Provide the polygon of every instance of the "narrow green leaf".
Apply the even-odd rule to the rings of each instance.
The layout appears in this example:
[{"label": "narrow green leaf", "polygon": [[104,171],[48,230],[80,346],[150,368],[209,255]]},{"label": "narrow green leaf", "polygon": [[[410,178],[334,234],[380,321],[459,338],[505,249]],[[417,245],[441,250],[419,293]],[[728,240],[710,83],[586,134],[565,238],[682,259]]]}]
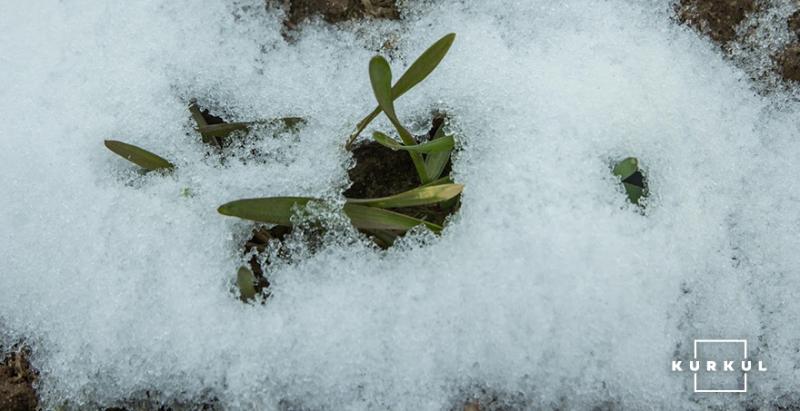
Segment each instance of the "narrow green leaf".
[{"label": "narrow green leaf", "polygon": [[448,176],[444,176],[446,177],[441,177],[437,179],[425,184],[420,186],[421,187],[426,187],[439,185],[453,183],[452,177]]},{"label": "narrow green leaf", "polygon": [[243,301],[249,301],[254,299],[256,295],[256,279],[251,270],[243,266],[239,268],[237,275],[237,286],[240,292],[240,299]]},{"label": "narrow green leaf", "polygon": [[355,228],[371,230],[389,230],[406,231],[418,225],[423,224],[432,231],[437,233],[441,231],[442,227],[436,224],[395,212],[378,208],[346,203],[343,209],[345,213],[350,219]]},{"label": "narrow green leaf", "polygon": [[619,176],[621,180],[625,180],[637,171],[639,166],[637,158],[633,157],[628,157],[615,165],[612,171],[614,175]]},{"label": "narrow green leaf", "polygon": [[[426,172],[429,178],[434,180],[439,178],[445,169],[447,164],[450,160],[452,150],[448,150],[443,152],[429,154],[425,159],[425,164]],[[444,126],[439,126],[432,140],[437,140],[444,137]],[[451,135],[450,138],[454,138]]]},{"label": "narrow green leaf", "polygon": [[174,165],[165,159],[153,153],[136,146],[113,140],[105,140],[104,144],[109,150],[131,162],[147,170],[170,170],[174,168]]},{"label": "narrow green leaf", "polygon": [[[199,130],[209,125],[205,119],[200,108],[193,98],[190,103],[188,108],[194,121],[195,121],[198,130]],[[200,132],[203,143],[210,144],[221,145],[220,141],[214,137],[206,135],[202,131]]]},{"label": "narrow green leaf", "polygon": [[412,145],[403,145],[385,134],[380,132],[374,132],[373,137],[378,143],[395,151],[400,150],[422,153],[435,153],[450,152],[454,146],[454,140],[452,136],[447,136],[442,138],[429,141],[424,143]]},{"label": "narrow green leaf", "polygon": [[220,214],[256,221],[280,225],[291,226],[290,219],[294,213],[295,206],[302,207],[314,199],[307,197],[272,197],[270,198],[260,198],[236,200],[222,205],[217,209]]},{"label": "narrow green leaf", "polygon": [[398,80],[392,90],[393,97],[396,99],[412,88],[427,77],[438,65],[448,52],[455,39],[455,33],[449,33],[437,41],[421,54],[409,67]]},{"label": "narrow green leaf", "polygon": [[395,151],[400,149],[404,146],[399,142],[385,134],[377,131],[373,133],[373,139],[380,144]]},{"label": "narrow green leaf", "polygon": [[[224,204],[217,209],[220,214],[256,221],[288,226],[292,225],[290,220],[294,212],[295,207],[302,207],[316,199],[305,197],[273,197],[238,200]],[[441,226],[395,212],[367,206],[345,203],[343,210],[357,229],[372,229],[405,231],[415,226],[423,224],[436,233],[442,230]]]},{"label": "narrow green leaf", "polygon": [[252,124],[248,122],[234,122],[232,123],[226,123],[214,124],[198,127],[197,129],[204,138],[221,137],[226,137],[232,133],[238,131],[248,131]]},{"label": "narrow green leaf", "polygon": [[203,127],[208,125],[203,116],[201,111],[199,107],[193,99],[188,108],[191,114],[193,119],[198,127]]},{"label": "narrow green leaf", "polygon": [[237,122],[214,124],[196,127],[198,131],[205,137],[227,137],[232,133],[238,131],[248,131],[255,126],[278,126],[288,131],[295,131],[305,123],[305,119],[300,117],[287,117],[267,120],[262,120],[247,122]]},{"label": "narrow green leaf", "polygon": [[460,194],[463,189],[463,185],[459,184],[442,184],[417,188],[394,195],[380,198],[366,199],[348,199],[347,204],[356,204],[381,208],[397,208],[433,204],[448,200]]}]

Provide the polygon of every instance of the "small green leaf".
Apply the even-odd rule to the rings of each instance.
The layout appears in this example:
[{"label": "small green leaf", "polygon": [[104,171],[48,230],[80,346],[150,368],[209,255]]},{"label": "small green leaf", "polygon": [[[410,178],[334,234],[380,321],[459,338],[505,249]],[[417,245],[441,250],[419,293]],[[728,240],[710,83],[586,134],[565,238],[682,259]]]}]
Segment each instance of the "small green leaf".
[{"label": "small green leaf", "polygon": [[392,77],[391,68],[387,61],[381,56],[375,56],[370,60],[369,67],[369,71],[370,79],[374,94],[381,109],[393,123],[398,122],[394,109],[391,86],[391,81]]},{"label": "small green leaf", "polygon": [[452,136],[448,136],[419,144],[411,145],[404,145],[381,132],[374,132],[373,137],[379,144],[396,151],[398,150],[402,150],[420,153],[435,153],[450,152],[454,146],[454,139]]},{"label": "small green leaf", "polygon": [[302,207],[314,199],[307,197],[273,197],[269,198],[260,198],[236,200],[222,205],[218,208],[218,212],[224,215],[238,217],[244,219],[274,224],[280,225],[291,226],[290,219],[294,213],[295,206]]},{"label": "small green leaf", "polygon": [[[198,130],[205,127],[209,125],[205,119],[200,108],[193,98],[190,103],[188,108],[191,114],[191,115],[197,126]],[[205,134],[201,132],[201,136],[203,143],[210,144],[221,145],[221,142],[216,138]]]},{"label": "small green leaf", "polygon": [[254,299],[257,293],[255,285],[257,281],[251,270],[243,266],[239,268],[237,275],[237,284],[240,294],[240,299],[243,301],[249,301]]},{"label": "small green leaf", "polygon": [[288,131],[297,131],[299,127],[305,123],[305,119],[298,117],[287,117],[267,120],[261,120],[249,122],[237,122],[214,124],[196,127],[204,138],[211,138],[216,137],[221,138],[229,136],[232,133],[239,131],[249,131],[252,127],[259,126],[278,126]]},{"label": "small green leaf", "polygon": [[346,203],[343,209],[345,213],[350,219],[355,228],[371,230],[387,230],[406,231],[418,225],[423,224],[432,231],[437,233],[443,230],[441,226],[422,220],[395,212],[378,208]]},{"label": "small green leaf", "polygon": [[640,199],[644,196],[644,188],[633,184],[627,183],[623,183],[627,195],[630,201],[634,204],[639,204]]},{"label": "small green leaf", "polygon": [[[447,164],[450,160],[452,150],[442,152],[429,154],[425,160],[425,164],[426,172],[429,178],[434,180],[439,178],[443,172]],[[432,140],[435,141],[444,138],[444,127],[439,126]],[[450,138],[454,138],[451,135]]]},{"label": "small green leaf", "polygon": [[195,100],[191,100],[188,108],[194,120],[198,127],[203,127],[208,125],[208,124],[202,114],[201,110],[197,104]]},{"label": "small green leaf", "polygon": [[232,123],[226,123],[214,124],[197,127],[198,132],[202,135],[204,139],[209,139],[213,137],[226,137],[232,133],[238,131],[248,131],[252,123],[240,122],[234,122]]},{"label": "small green leaf", "polygon": [[625,180],[637,171],[639,166],[637,158],[633,157],[629,157],[621,161],[616,164],[613,169],[613,174],[620,177],[621,180]]},{"label": "small green leaf", "polygon": [[437,41],[421,54],[409,67],[398,80],[392,89],[392,94],[395,99],[399,97],[423,80],[435,69],[448,52],[455,39],[455,33],[449,33]]},{"label": "small green leaf", "polygon": [[448,200],[460,194],[463,189],[463,185],[459,184],[441,184],[417,188],[394,195],[380,198],[366,199],[348,199],[347,203],[383,208],[397,208],[433,204]]},{"label": "small green leaf", "polygon": [[170,170],[174,168],[174,165],[165,159],[155,154],[136,146],[113,140],[105,140],[104,144],[109,150],[131,162],[147,170]]}]

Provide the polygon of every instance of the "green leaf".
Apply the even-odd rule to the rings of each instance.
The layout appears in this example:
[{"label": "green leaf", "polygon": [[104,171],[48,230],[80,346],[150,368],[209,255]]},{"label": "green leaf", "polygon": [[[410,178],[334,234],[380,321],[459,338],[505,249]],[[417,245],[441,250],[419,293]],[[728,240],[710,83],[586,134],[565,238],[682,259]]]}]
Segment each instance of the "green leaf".
[{"label": "green leaf", "polygon": [[255,287],[257,280],[251,270],[243,266],[239,268],[237,275],[237,286],[240,292],[240,299],[243,301],[249,301],[254,299],[257,292]]},{"label": "green leaf", "polygon": [[628,157],[615,165],[612,171],[614,175],[619,176],[621,180],[625,180],[637,171],[639,166],[637,158],[633,157]]},{"label": "green leaf", "polygon": [[448,176],[444,176],[446,177],[441,177],[437,179],[425,184],[420,186],[421,187],[426,187],[445,184],[453,183],[452,177]]},{"label": "green leaf", "polygon": [[644,196],[645,189],[639,186],[633,184],[627,183],[623,183],[627,195],[630,201],[634,204],[639,204],[640,199]]},{"label": "green leaf", "polygon": [[417,188],[394,195],[380,198],[366,199],[348,199],[346,204],[356,204],[381,208],[397,208],[433,204],[448,200],[460,194],[463,189],[463,185],[459,184],[441,184]]},{"label": "green leaf", "polygon": [[202,127],[208,125],[203,116],[201,111],[199,107],[194,100],[191,100],[188,108],[194,120],[198,127]]},{"label": "green leaf", "polygon": [[226,137],[232,133],[238,131],[248,131],[252,123],[238,122],[226,123],[214,124],[198,127],[197,128],[198,132],[206,139],[214,137]]},{"label": "green leaf", "polygon": [[438,65],[448,52],[455,39],[455,33],[449,33],[437,41],[426,50],[418,57],[398,80],[392,89],[393,98],[398,98],[427,77]]},{"label": "green leaf", "polygon": [[[291,218],[294,213],[295,207],[302,207],[315,199],[307,197],[273,197],[238,200],[224,204],[217,209],[220,214],[256,221],[280,225],[291,226]],[[422,223],[435,232],[441,231],[441,226],[395,212],[356,204],[345,204],[343,210],[356,228],[363,229],[393,230],[405,231]]]},{"label": "green leaf", "polygon": [[279,126],[285,130],[290,131],[296,131],[301,125],[305,124],[305,119],[298,117],[287,117],[275,119],[253,121],[251,122],[237,122],[214,124],[196,127],[204,138],[221,137],[228,137],[232,132],[243,131],[248,132],[253,126]]},{"label": "green leaf", "polygon": [[[448,162],[449,162],[452,150],[442,152],[429,154],[425,160],[425,164],[426,172],[429,178],[434,180],[439,178],[443,172]],[[439,126],[432,140],[435,141],[444,138],[444,127]],[[448,136],[452,139],[454,137]]]},{"label": "green leaf", "polygon": [[369,67],[369,75],[374,94],[381,109],[393,123],[398,122],[394,109],[391,86],[391,81],[392,77],[391,68],[387,61],[381,56],[375,56],[370,60]]},{"label": "green leaf", "polygon": [[355,228],[371,230],[389,230],[406,231],[418,225],[423,224],[432,231],[437,233],[443,230],[441,226],[422,220],[395,212],[378,208],[346,203],[343,209],[345,213],[350,219]]},{"label": "green leaf", "polygon": [[260,198],[236,200],[222,205],[217,209],[220,214],[256,221],[280,225],[291,226],[290,219],[294,213],[295,206],[302,207],[315,199],[307,197],[272,197],[270,198]]},{"label": "green leaf", "polygon": [[373,137],[378,143],[395,151],[400,150],[422,153],[435,153],[450,152],[454,146],[454,140],[452,136],[447,136],[442,138],[429,141],[424,143],[412,145],[404,145],[383,133],[379,132],[374,132]]},{"label": "green leaf", "polygon": [[170,170],[174,168],[174,165],[165,159],[155,154],[136,146],[113,140],[105,140],[104,144],[109,150],[131,162],[147,170]]}]

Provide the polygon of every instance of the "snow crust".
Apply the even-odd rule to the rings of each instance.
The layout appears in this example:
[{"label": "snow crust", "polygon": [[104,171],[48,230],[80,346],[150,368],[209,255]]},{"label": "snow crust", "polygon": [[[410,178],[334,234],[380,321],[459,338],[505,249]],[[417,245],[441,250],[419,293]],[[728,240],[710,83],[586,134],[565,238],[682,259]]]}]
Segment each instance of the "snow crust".
[{"label": "snow crust", "polygon": [[[336,28],[317,23],[305,27],[290,45],[281,37],[281,13],[264,10],[260,1],[176,1],[66,2],[6,3],[0,16],[0,142],[0,339],[6,347],[22,338],[32,347],[45,407],[111,405],[150,393],[167,402],[212,399],[227,409],[451,409],[472,398],[498,397],[498,404],[527,409],[591,409],[595,407],[690,409],[776,405],[790,401],[800,381],[799,274],[800,174],[797,103],[781,94],[758,95],[745,74],[708,42],[670,19],[670,3],[627,1],[465,1],[411,2],[402,22],[363,22]],[[331,238],[316,255],[300,249],[296,261],[271,267],[272,297],[264,306],[243,304],[230,292],[250,223],[217,215],[216,206],[238,198],[284,195],[341,196],[351,159],[341,146],[356,122],[374,107],[366,64],[388,37],[398,45],[390,54],[396,74],[441,35],[453,31],[459,36],[438,71],[396,103],[399,115],[409,124],[444,106],[451,115],[461,148],[454,165],[454,178],[465,185],[462,207],[439,239],[420,234],[383,253],[352,233]],[[257,144],[269,161],[248,164],[209,157],[189,119],[185,103],[193,96],[234,120],[300,115],[309,121],[296,137],[264,138]],[[746,338],[770,371],[752,376],[748,395],[692,395],[691,377],[669,372],[672,358],[689,355],[694,338]],[[647,173],[651,192],[644,215],[628,202],[610,170],[612,161],[637,155]],[[177,163],[172,176],[143,175],[102,146],[104,138],[136,144]],[[390,130],[383,118],[369,129]]]}]

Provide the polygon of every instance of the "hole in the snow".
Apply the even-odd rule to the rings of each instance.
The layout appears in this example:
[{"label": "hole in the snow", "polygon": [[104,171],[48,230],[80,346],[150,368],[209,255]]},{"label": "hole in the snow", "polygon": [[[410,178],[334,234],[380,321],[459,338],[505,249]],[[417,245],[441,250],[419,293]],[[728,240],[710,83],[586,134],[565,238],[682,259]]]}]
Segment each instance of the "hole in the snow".
[{"label": "hole in the snow", "polygon": [[[444,156],[437,170],[431,173],[435,178],[433,183],[421,184],[417,171],[407,151],[394,150],[371,139],[355,147],[352,152],[355,164],[348,172],[352,185],[343,193],[347,199],[365,199],[386,198],[423,187],[431,187],[437,184],[453,185],[453,180],[449,177],[451,168],[451,150],[440,153],[430,153],[425,156],[426,162],[436,155]],[[460,204],[460,193],[447,200],[411,206],[386,207],[388,210],[441,226],[445,224],[447,217],[458,211]],[[445,138],[446,114],[434,113],[427,134],[416,138],[418,144],[431,142],[439,138]],[[405,231],[397,230],[384,230],[362,229],[379,247],[388,248]]]},{"label": "hole in the snow", "polygon": [[612,173],[619,178],[629,201],[634,204],[643,207],[644,205],[643,199],[647,197],[649,193],[647,181],[645,173],[640,168],[640,164],[638,159],[634,157],[629,157],[615,163],[612,169]]},{"label": "hole in the snow", "polygon": [[297,140],[297,133],[307,121],[301,117],[285,117],[247,121],[226,121],[223,114],[219,115],[213,114],[211,110],[200,106],[193,98],[188,108],[196,130],[200,135],[203,142],[209,146],[209,154],[217,154],[223,163],[229,157],[236,157],[245,162],[265,162],[270,160],[269,153],[265,152],[259,141],[265,137],[278,138],[289,137]]}]

